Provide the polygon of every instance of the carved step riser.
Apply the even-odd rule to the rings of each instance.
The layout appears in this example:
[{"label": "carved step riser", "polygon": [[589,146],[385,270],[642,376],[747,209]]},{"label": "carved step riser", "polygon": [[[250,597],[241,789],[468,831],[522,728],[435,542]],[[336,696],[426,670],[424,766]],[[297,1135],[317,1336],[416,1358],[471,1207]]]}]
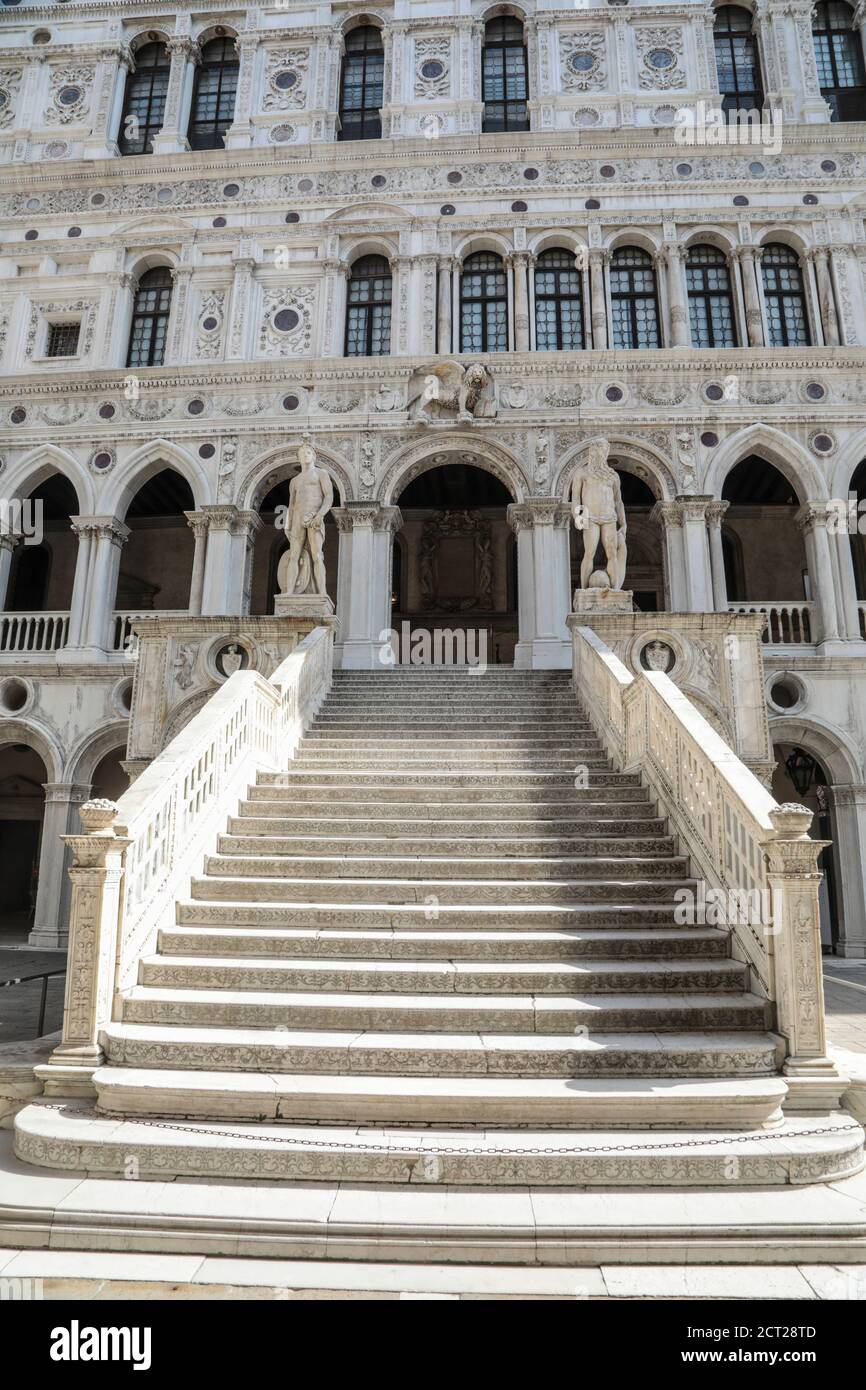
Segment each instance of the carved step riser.
[{"label": "carved step riser", "polygon": [[288,959],[314,956],[318,958],[342,957],[389,960],[440,959],[445,948],[451,960],[560,962],[568,960],[685,960],[726,959],[728,951],[727,936],[676,939],[673,935],[661,940],[649,935],[643,939],[620,939],[616,933],[607,933],[604,940],[558,938],[549,943],[531,938],[511,940],[499,933],[490,939],[463,939],[456,933],[446,941],[424,939],[420,932],[396,941],[391,933],[341,933],[330,936],[313,931],[295,936],[238,934],[216,935],[205,927],[163,930],[159,937],[159,951],[162,956],[254,956],[266,959]]},{"label": "carved step riser", "polygon": [[450,859],[445,863],[396,857],[373,859],[268,858],[263,855],[252,857],[230,855],[223,857],[206,856],[204,871],[208,877],[238,877],[253,880],[280,878],[291,880],[321,880],[335,886],[344,880],[382,880],[387,902],[389,881],[394,880],[418,882],[428,886],[424,891],[437,894],[441,886],[453,888],[466,881],[479,884],[483,892],[487,882],[507,891],[512,880],[522,901],[531,901],[533,890],[541,895],[552,886],[592,880],[615,880],[626,884],[663,879],[669,883],[687,875],[687,862],[684,858],[666,857],[636,861],[625,858],[540,860],[532,864],[525,860]]},{"label": "carved step riser", "polygon": [[209,1027],[315,1030],[351,1030],[392,1033],[572,1034],[578,1029],[591,1029],[591,1035],[653,1031],[664,1033],[701,1030],[758,1031],[769,1026],[766,1007],[733,1000],[694,1002],[686,998],[675,1006],[655,1007],[646,1002],[634,1007],[609,1007],[602,996],[592,1008],[549,1007],[542,997],[526,1008],[514,1003],[505,1010],[503,999],[492,1000],[486,1007],[476,1001],[458,1009],[447,1005],[405,1008],[396,997],[388,1004],[365,1007],[350,998],[334,1007],[312,1001],[296,1006],[273,1001],[216,1003],[211,1000],[183,1000],[128,997],[123,1000],[122,1019],[128,1023]]},{"label": "carved step riser", "polygon": [[527,792],[532,800],[547,799],[552,793],[557,799],[566,791],[590,801],[599,789],[634,793],[641,787],[639,775],[591,770],[579,787],[575,785],[575,770],[494,771],[461,774],[458,769],[445,776],[446,769],[424,773],[407,771],[399,772],[373,770],[366,776],[342,770],[323,767],[315,770],[260,775],[256,791],[294,793],[297,788],[316,786],[320,793],[337,793],[345,789],[356,793],[361,789],[374,795],[394,789],[411,791],[418,798],[440,799],[440,792],[473,791],[486,797],[512,799],[515,793]]},{"label": "carved step riser", "polygon": [[672,837],[647,838],[553,838],[541,840],[493,838],[473,840],[426,837],[414,839],[399,837],[388,838],[323,836],[319,840],[300,836],[246,835],[232,831],[218,839],[218,853],[222,855],[300,855],[343,854],[356,857],[362,855],[399,857],[409,854],[450,857],[454,855],[484,857],[517,855],[563,855],[569,857],[633,854],[639,856],[673,858],[674,845]]},{"label": "carved step riser", "polygon": [[434,911],[429,904],[413,902],[383,906],[373,903],[348,905],[303,902],[295,907],[285,902],[285,892],[276,890],[278,906],[261,901],[261,894],[247,902],[237,896],[236,885],[222,885],[219,880],[193,880],[192,902],[177,904],[177,922],[192,922],[205,925],[315,927],[343,927],[355,925],[364,928],[392,927],[407,930],[428,930],[435,925],[452,930],[477,927],[538,929],[579,928],[611,931],[645,929],[690,930],[674,921],[674,905],[667,901],[654,904],[643,901],[624,903],[621,893],[615,905],[604,906],[597,901],[565,907],[536,907],[503,909],[440,902]]},{"label": "carved step riser", "polygon": [[519,844],[551,846],[557,844],[616,842],[628,837],[629,843],[637,845],[664,840],[672,842],[672,837],[665,835],[665,822],[660,818],[589,822],[578,820],[543,819],[457,820],[444,815],[436,820],[423,816],[420,807],[417,818],[387,819],[364,816],[321,818],[266,817],[251,810],[228,819],[228,835],[307,837],[320,837],[332,845],[364,836],[366,843],[380,846],[391,839],[405,850],[409,842],[429,844],[433,853],[439,845],[460,839],[464,846],[489,844],[513,851]]}]

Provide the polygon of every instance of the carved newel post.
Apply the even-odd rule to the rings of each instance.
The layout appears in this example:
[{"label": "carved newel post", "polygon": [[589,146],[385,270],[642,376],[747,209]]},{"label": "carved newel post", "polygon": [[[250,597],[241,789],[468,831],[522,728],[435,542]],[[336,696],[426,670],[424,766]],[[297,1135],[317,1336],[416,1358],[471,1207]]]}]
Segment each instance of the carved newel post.
[{"label": "carved newel post", "polygon": [[[632,612],[632,593],[623,589],[627,561],[626,520],[618,473],[608,464],[609,444],[602,439],[590,444],[573,479],[571,497],[572,514],[575,525],[582,535],[584,547],[580,575],[580,587],[574,591],[573,606],[575,613],[603,612]],[[599,544],[605,554],[602,565],[595,564]]]},{"label": "carved newel post", "polygon": [[67,972],[61,1042],[53,1052],[48,1067],[38,1069],[47,1094],[91,1094],[91,1074],[104,1061],[99,1039],[100,1030],[111,1020],[112,1015],[124,855],[131,840],[115,835],[112,828],[119,809],[113,801],[97,799],[86,802],[78,809],[84,833],[61,836],[73,855],[69,871],[72,884]]},{"label": "carved newel post", "polygon": [[284,527],[290,546],[279,562],[277,575],[280,591],[275,600],[275,615],[309,618],[327,617],[333,614],[333,604],[327,594],[325,566],[323,556],[325,535],[324,520],[333,505],[333,487],[328,473],[318,466],[316,451],[306,438],[297,451],[301,470],[290,482],[289,504]]},{"label": "carved newel post", "polygon": [[774,960],[775,995],[778,1031],[786,1038],[788,1055],[783,1069],[786,1077],[804,1079],[794,1084],[805,1100],[812,1089],[807,1082],[838,1084],[836,1064],[827,1056],[819,914],[819,887],[822,876],[817,864],[821,851],[829,842],[808,837],[813,813],[798,803],[786,803],[769,812],[775,835],[762,843],[772,901],[771,947]]}]

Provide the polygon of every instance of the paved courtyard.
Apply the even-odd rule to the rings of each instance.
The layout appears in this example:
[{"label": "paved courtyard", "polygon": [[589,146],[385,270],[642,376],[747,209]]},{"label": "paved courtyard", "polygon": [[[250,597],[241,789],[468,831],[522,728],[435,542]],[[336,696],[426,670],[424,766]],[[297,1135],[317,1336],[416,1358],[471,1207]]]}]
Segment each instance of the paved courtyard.
[{"label": "paved courtyard", "polygon": [[866,1053],[866,963],[838,960],[834,958],[826,958],[824,964],[824,978],[825,998],[830,1039],[835,1046],[851,1051]]}]

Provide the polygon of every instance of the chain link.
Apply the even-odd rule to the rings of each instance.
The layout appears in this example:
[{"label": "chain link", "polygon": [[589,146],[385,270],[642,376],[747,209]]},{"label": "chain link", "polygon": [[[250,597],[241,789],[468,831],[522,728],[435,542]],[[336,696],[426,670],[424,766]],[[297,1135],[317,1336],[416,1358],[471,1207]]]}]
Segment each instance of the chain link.
[{"label": "chain link", "polygon": [[[194,1126],[122,1115],[111,1112],[74,1108],[71,1113],[76,1116],[121,1120],[125,1123],[186,1134],[204,1133],[209,1136],[285,1145],[292,1147],[326,1149],[336,1152],[369,1152],[413,1155],[523,1156],[592,1155],[626,1153],[640,1153],[724,1146],[780,1138],[784,1140],[861,1132],[858,1124],[817,1128],[801,1131],[763,1131],[756,1133],[646,1144],[587,1146],[564,1145],[555,1147],[497,1147],[417,1144],[411,1148],[385,1143],[356,1143],[338,1140],[318,1140],[287,1135],[253,1134],[226,1130],[198,1129]],[[39,1103],[42,1108],[65,1112],[69,1107],[65,1104]],[[27,1099],[0,1096],[0,1100]]]}]

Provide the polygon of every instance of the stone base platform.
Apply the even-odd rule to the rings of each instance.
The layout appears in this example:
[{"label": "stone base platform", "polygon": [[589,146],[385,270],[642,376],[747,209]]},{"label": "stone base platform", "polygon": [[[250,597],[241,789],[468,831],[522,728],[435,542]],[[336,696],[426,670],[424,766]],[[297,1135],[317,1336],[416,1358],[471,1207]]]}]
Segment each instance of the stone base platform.
[{"label": "stone base platform", "polygon": [[[637,1186],[619,1191],[614,1202],[606,1189],[515,1187],[436,1187],[423,1182],[391,1186],[346,1182],[271,1181],[256,1162],[255,1179],[228,1181],[202,1173],[194,1179],[128,1179],[31,1165],[14,1157],[7,1136],[0,1136],[0,1248],[63,1251],[115,1251],[252,1260],[367,1261],[382,1263],[538,1268],[703,1265],[811,1265],[828,1267],[866,1264],[866,1173],[832,1183],[781,1184],[758,1188],[735,1181],[718,1188]],[[56,1165],[61,1153],[46,1145],[43,1162]],[[167,1145],[180,1133],[169,1126],[160,1132]],[[689,1161],[679,1153],[672,1161],[685,1173]],[[373,1271],[364,1287],[377,1287],[378,1277]],[[85,1149],[82,1154],[86,1167],[93,1154]]]}]

